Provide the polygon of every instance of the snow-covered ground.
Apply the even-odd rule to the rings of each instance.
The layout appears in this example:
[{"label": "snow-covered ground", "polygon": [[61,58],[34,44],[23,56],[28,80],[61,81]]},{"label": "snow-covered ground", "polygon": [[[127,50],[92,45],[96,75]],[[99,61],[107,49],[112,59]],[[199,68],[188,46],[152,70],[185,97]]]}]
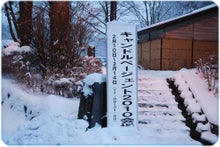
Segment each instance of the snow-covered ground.
[{"label": "snow-covered ground", "polygon": [[[176,78],[177,83],[182,85],[183,81],[191,88],[195,96],[195,97],[204,100],[197,100],[199,105],[204,112],[209,121],[218,125],[218,97],[206,89],[203,89],[201,85],[205,86],[205,82],[199,75],[195,74],[195,70],[165,71],[139,70],[138,73],[138,114],[139,126],[138,131],[128,132],[124,132],[121,130],[113,130],[110,128],[101,128],[98,124],[93,128],[86,131],[88,124],[86,121],[77,119],[79,100],[78,98],[69,99],[53,95],[41,95],[28,92],[28,90],[23,88],[14,81],[3,77],[2,82],[2,97],[1,101],[2,121],[2,139],[5,144],[10,145],[187,145],[201,145],[201,143],[192,139],[189,134],[190,130],[184,123],[185,118],[181,115],[181,111],[177,108],[177,103],[168,86],[165,78]],[[217,141],[217,136],[210,134],[203,134],[211,137],[211,141]],[[201,89],[203,94],[198,94]]]}]

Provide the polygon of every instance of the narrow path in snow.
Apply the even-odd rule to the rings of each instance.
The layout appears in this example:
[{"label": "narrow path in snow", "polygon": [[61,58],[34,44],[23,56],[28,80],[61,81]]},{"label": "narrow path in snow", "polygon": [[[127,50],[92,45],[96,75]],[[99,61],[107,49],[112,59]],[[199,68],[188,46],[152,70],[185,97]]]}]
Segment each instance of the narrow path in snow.
[{"label": "narrow path in snow", "polygon": [[175,100],[175,96],[171,94],[171,89],[169,88],[167,83],[166,78],[158,78],[144,77],[140,76],[138,80],[138,98],[139,98],[138,102],[139,124],[139,128],[142,134],[152,140],[157,139],[157,144],[170,145],[174,145],[176,144],[181,145],[186,145],[186,144],[190,145],[201,144],[190,137],[190,130],[185,124],[185,119],[182,115],[181,111],[178,107],[178,103]]}]

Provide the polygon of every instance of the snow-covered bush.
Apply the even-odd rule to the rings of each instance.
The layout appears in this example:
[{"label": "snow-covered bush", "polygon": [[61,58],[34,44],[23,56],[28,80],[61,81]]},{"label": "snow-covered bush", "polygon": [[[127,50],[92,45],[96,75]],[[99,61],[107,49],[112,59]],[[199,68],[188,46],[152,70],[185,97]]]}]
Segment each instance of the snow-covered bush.
[{"label": "snow-covered bush", "polygon": [[75,82],[74,78],[63,78],[53,81],[53,85],[52,83],[53,88],[57,95],[61,95],[65,97],[73,97],[73,90],[77,88],[73,87],[77,85],[74,84]]},{"label": "snow-covered bush", "polygon": [[59,95],[66,97],[70,97],[70,98],[74,96],[78,97],[80,94],[80,88],[82,88],[82,80],[88,75],[92,73],[100,73],[101,71],[101,67],[102,65],[100,60],[94,57],[90,57],[84,56],[86,57],[80,57],[78,60],[74,61],[75,66],[73,65],[70,67],[66,67],[61,70],[59,70],[59,68],[48,70],[45,76],[45,79],[43,83],[43,92]]},{"label": "snow-covered bush", "polygon": [[30,67],[32,62],[33,63],[36,59],[36,57],[33,51],[30,47],[26,46],[24,46],[20,47],[20,44],[16,42],[12,42],[10,43],[6,43],[8,44],[4,46],[7,47],[3,49],[2,52],[2,70],[3,74],[12,75],[19,79],[23,80],[27,80],[27,76],[28,78],[30,75],[29,73],[31,69]]},{"label": "snow-covered bush", "polygon": [[203,76],[207,81],[209,91],[212,91],[217,92],[218,86],[217,88],[218,74],[218,56],[216,55],[211,55],[207,56],[208,57],[198,59],[195,63],[198,73],[202,73]]},{"label": "snow-covered bush", "polygon": [[66,65],[62,67],[50,66],[41,59],[38,55],[38,53],[33,50],[29,47],[25,46],[20,47],[20,45],[15,43],[10,43],[6,48],[2,50],[2,69],[3,75],[9,75],[16,79],[25,85],[32,90],[37,92],[41,92],[49,94],[53,94],[60,95],[66,97],[70,97],[78,96],[79,94],[78,90],[80,86],[78,81],[82,80],[87,75],[93,73],[100,73],[101,71],[102,64],[100,60],[94,57],[90,57],[86,56],[74,59]]}]

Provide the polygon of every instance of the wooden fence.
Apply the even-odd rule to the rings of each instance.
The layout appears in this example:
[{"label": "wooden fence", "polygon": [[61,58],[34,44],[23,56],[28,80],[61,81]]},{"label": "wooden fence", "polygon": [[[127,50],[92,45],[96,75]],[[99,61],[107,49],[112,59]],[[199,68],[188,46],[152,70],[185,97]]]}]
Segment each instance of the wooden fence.
[{"label": "wooden fence", "polygon": [[158,39],[150,41],[144,42],[138,44],[138,64],[142,65],[145,69],[160,70],[178,70],[182,68],[190,68],[194,67],[194,62],[200,58],[201,58],[210,54],[218,54],[218,42],[216,41],[193,40],[175,39],[164,38],[162,39]]}]

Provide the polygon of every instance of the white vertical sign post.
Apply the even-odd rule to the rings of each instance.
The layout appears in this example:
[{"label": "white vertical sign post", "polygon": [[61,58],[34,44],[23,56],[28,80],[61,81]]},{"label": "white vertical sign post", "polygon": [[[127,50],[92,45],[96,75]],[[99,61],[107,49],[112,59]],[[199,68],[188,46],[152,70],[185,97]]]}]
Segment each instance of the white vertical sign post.
[{"label": "white vertical sign post", "polygon": [[107,24],[107,115],[108,113],[107,122],[107,127],[111,127],[132,128],[137,129],[137,52],[137,38],[136,25],[126,24],[114,21]]}]

